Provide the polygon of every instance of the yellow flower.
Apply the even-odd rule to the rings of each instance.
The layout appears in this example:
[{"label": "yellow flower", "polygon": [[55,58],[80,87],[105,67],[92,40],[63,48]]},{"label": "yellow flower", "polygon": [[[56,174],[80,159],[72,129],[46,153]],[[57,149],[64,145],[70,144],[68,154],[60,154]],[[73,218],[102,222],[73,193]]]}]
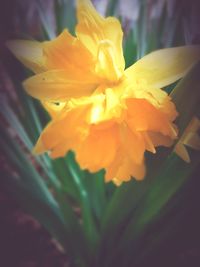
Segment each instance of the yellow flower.
[{"label": "yellow flower", "polygon": [[185,162],[190,163],[190,157],[186,147],[189,147],[193,149],[194,150],[200,151],[200,137],[198,133],[200,129],[200,120],[195,116],[194,116],[183,133],[176,145],[174,149],[174,150]]},{"label": "yellow flower", "polygon": [[11,50],[22,63],[37,74],[23,82],[27,92],[32,96],[39,99],[51,116],[51,121],[42,132],[34,150],[37,154],[49,151],[51,158],[64,156],[70,150],[75,151],[76,157],[81,167],[94,172],[104,168],[106,172],[105,178],[107,182],[112,180],[117,184],[128,180],[132,177],[139,180],[143,178],[145,174],[144,152],[149,151],[155,154],[157,146],[170,146],[177,137],[177,129],[173,122],[177,116],[177,111],[169,96],[160,89],[174,82],[182,77],[200,57],[200,49],[196,46],[191,46],[163,49],[149,54],[125,70],[125,64],[123,55],[122,44],[123,33],[119,21],[113,17],[104,18],[98,14],[89,0],[78,0],[77,5],[77,13],[78,21],[75,38],[66,29],[54,40],[45,42],[27,41],[18,40],[9,42],[8,46]]}]

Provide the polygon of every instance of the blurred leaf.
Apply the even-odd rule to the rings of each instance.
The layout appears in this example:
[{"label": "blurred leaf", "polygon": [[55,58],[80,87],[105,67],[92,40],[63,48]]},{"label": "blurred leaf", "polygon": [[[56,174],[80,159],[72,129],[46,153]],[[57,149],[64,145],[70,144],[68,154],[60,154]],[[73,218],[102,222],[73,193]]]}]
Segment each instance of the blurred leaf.
[{"label": "blurred leaf", "polygon": [[56,17],[57,33],[57,34],[61,33],[66,27],[68,29],[70,33],[74,34],[75,32],[76,18],[75,1],[71,0],[55,0],[55,13]]},{"label": "blurred leaf", "polygon": [[[61,243],[66,250],[69,250],[73,260],[77,259],[83,261],[87,261],[87,247],[83,232],[77,218],[74,214],[74,212],[69,204],[65,202],[63,214],[61,211],[63,209],[62,201],[58,203],[50,192],[40,174],[36,170],[34,166],[26,156],[24,152],[16,142],[7,136],[5,132],[0,127],[1,133],[0,145],[16,169],[20,179],[15,179],[9,173],[8,177],[4,177],[5,183],[9,185],[11,191],[14,190],[16,197],[25,208],[49,230],[52,235]],[[79,240],[78,244],[75,240]],[[58,206],[61,205],[61,210]]]},{"label": "blurred leaf", "polygon": [[120,249],[115,251],[119,256],[123,254],[124,260],[124,266],[130,266],[130,261],[135,261],[137,257],[138,252],[137,248],[139,247],[141,241],[147,227],[154,222],[162,215],[161,211],[163,210],[165,206],[172,197],[181,187],[185,182],[191,175],[200,163],[200,158],[198,154],[189,165],[176,156],[177,155],[172,154],[165,164],[160,174],[155,178],[137,209],[135,211],[120,241]]},{"label": "blurred leaf", "polygon": [[124,41],[124,56],[126,64],[126,68],[127,68],[133,64],[136,60],[137,49],[137,45],[135,33],[133,30],[130,30],[128,34],[128,35]]},{"label": "blurred leaf", "polygon": [[179,116],[176,123],[178,127],[179,131],[179,136],[181,135],[193,117],[194,115],[198,116],[200,110],[199,106],[200,100],[200,89],[199,91],[200,85],[200,62],[199,62],[191,69],[187,76],[180,81],[174,89],[170,95],[172,99],[176,106],[178,113],[179,111]]},{"label": "blurred leaf", "polygon": [[109,16],[114,16],[115,14],[115,13],[118,3],[119,0],[112,0],[108,1],[106,12],[106,17]]},{"label": "blurred leaf", "polygon": [[[147,176],[144,181],[140,182],[132,181],[119,187],[114,194],[107,208],[103,218],[103,224],[102,233],[103,241],[99,257],[105,259],[105,266],[107,266],[106,257],[110,263],[110,258],[115,258],[119,251],[113,250],[113,256],[109,255],[116,243],[120,243],[121,252],[126,250],[131,256],[131,251],[127,249],[131,247],[130,243],[136,241],[136,234],[142,231],[143,224],[145,225],[151,222],[152,219],[175,193],[189,176],[196,166],[196,163],[192,163],[188,165],[175,156],[171,155],[167,161],[165,161],[167,155],[164,151],[164,156],[154,157],[150,161],[149,166],[153,161],[155,166],[151,165],[151,170],[148,170]],[[180,115],[177,123],[181,134],[186,127],[199,108],[199,104],[200,96],[199,92],[200,84],[200,75],[199,77],[200,64],[196,64],[184,79],[177,84],[171,95],[175,103]],[[142,198],[146,199],[149,206],[145,208],[141,204]],[[126,226],[125,233],[122,240],[122,234]],[[183,167],[179,168],[179,164],[183,164]],[[152,201],[158,201],[157,205]],[[191,95],[191,88],[193,88],[193,92]],[[168,153],[173,149],[171,148],[167,153]],[[127,205],[126,203],[131,203],[131,205]]]},{"label": "blurred leaf", "polygon": [[94,252],[95,246],[96,246],[99,239],[99,235],[95,223],[94,217],[92,213],[90,201],[89,197],[89,193],[84,183],[84,175],[85,175],[80,169],[80,168],[76,162],[75,162],[73,153],[69,152],[67,157],[67,161],[69,170],[79,191],[81,201],[80,202],[81,209],[82,213],[83,225],[85,231],[86,239],[87,237],[89,244],[90,242],[90,247],[91,253]]},{"label": "blurred leaf", "polygon": [[148,10],[147,1],[145,0],[141,0],[140,3],[140,12],[139,19],[137,23],[138,30],[137,31],[138,36],[137,37],[137,60],[141,58],[146,54],[147,50],[147,44],[148,46],[147,37],[147,28],[148,24],[147,21],[148,17],[147,15]]},{"label": "blurred leaf", "polygon": [[45,6],[41,0],[37,0],[36,3],[36,4],[41,21],[43,29],[44,29],[45,34],[46,34],[48,39],[50,40],[55,38],[56,36],[55,29],[54,31],[53,24],[51,22],[51,16],[49,16],[49,13],[48,15],[45,9]]}]

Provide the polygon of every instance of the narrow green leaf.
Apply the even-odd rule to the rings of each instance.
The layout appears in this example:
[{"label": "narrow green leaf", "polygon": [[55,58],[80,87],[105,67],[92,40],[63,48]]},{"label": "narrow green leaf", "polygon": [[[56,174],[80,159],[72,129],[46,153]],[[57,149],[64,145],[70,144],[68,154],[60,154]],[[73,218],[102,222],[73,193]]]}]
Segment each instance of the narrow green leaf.
[{"label": "narrow green leaf", "polygon": [[85,230],[85,234],[90,244],[91,253],[93,252],[96,246],[99,239],[99,235],[95,224],[94,215],[93,217],[90,201],[88,192],[86,189],[83,178],[84,176],[83,172],[80,169],[76,162],[75,162],[73,153],[69,153],[67,157],[67,161],[69,170],[70,171],[75,183],[76,183],[77,187],[79,190],[81,201],[80,205],[81,205],[82,216],[83,220],[83,225]]},{"label": "narrow green leaf", "polygon": [[[137,252],[138,254],[137,248],[140,238],[144,233],[145,229],[151,224],[159,218],[160,213],[172,197],[181,187],[185,182],[191,175],[200,163],[200,159],[199,154],[195,156],[192,161],[189,165],[176,156],[173,153],[166,163],[162,171],[155,179],[152,183],[151,186],[138,207],[134,213],[131,220],[128,225],[120,241],[119,249],[118,254],[123,253],[123,257],[126,258],[126,265],[123,266],[129,266],[129,262],[133,257],[133,250],[136,258]],[[126,252],[124,255],[124,250]]]},{"label": "narrow green leaf", "polygon": [[55,32],[53,28],[53,26],[51,22],[50,18],[45,11],[45,7],[42,2],[43,1],[37,0],[36,2],[36,6],[38,10],[39,15],[41,20],[44,31],[46,34],[49,40],[54,39],[56,36]]},{"label": "narrow green leaf", "polygon": [[106,11],[106,16],[114,16],[115,15],[115,11],[117,7],[118,3],[118,0],[110,0],[108,3]]},{"label": "narrow green leaf", "polygon": [[[132,222],[135,228],[135,210],[140,207],[140,202],[142,198],[146,196],[147,192],[151,192],[151,188],[155,189],[159,193],[164,197],[163,204],[168,200],[167,196],[172,196],[172,190],[174,194],[172,183],[165,193],[161,190],[159,180],[157,184],[153,181],[157,181],[157,173],[167,173],[170,177],[172,176],[176,180],[173,174],[174,168],[171,174],[168,173],[168,169],[165,167],[167,163],[163,163],[170,152],[173,148],[161,150],[156,156],[150,158],[148,164],[149,166],[147,176],[142,183],[133,181],[118,188],[114,194],[107,208],[103,218],[103,235],[102,250],[99,257],[102,258],[106,258],[105,255],[109,258],[110,251],[120,237],[122,229],[132,217]],[[200,93],[199,89],[200,87],[200,75],[199,77],[200,64],[197,64],[183,80],[177,84],[171,95],[172,98],[175,103],[180,115],[177,123],[180,130],[181,135],[185,129],[193,116],[197,115],[199,107]],[[134,237],[130,233],[130,228],[127,228],[125,237],[120,241],[121,247],[127,242],[131,242]],[[113,252],[113,257],[116,257],[115,252]],[[177,183],[181,181],[177,177]],[[189,170],[191,168],[187,165],[186,166]],[[131,203],[131,205],[126,205],[126,203]],[[179,188],[179,184],[177,184],[177,189]],[[193,91],[191,95],[191,87]],[[141,217],[137,217],[137,221]],[[145,215],[148,216],[147,211]],[[141,220],[147,221],[143,218]],[[105,239],[108,238],[109,242]],[[173,167],[173,161],[171,163]],[[169,169],[171,168],[169,164]]]},{"label": "narrow green leaf", "polygon": [[200,98],[200,62],[199,62],[191,69],[187,76],[180,81],[174,89],[170,95],[172,99],[176,106],[178,113],[179,111],[179,116],[177,120],[177,124],[179,131],[179,136],[181,135],[193,117],[194,116],[198,116],[200,110],[199,106]]},{"label": "narrow green leaf", "polygon": [[68,29],[70,33],[74,34],[75,32],[76,18],[75,5],[75,1],[67,0],[56,0],[55,3],[55,13],[56,17],[57,33],[57,34],[61,33],[66,27]]},{"label": "narrow green leaf", "polygon": [[[25,155],[15,140],[9,139],[9,136],[0,136],[5,138],[0,140],[1,146],[7,156],[13,165],[14,165],[19,176],[18,180],[7,177],[8,181],[11,185],[11,189],[14,189],[20,202],[25,205],[26,209],[38,219],[63,246],[66,250],[70,250],[74,260],[77,258],[83,262],[88,260],[87,257],[86,243],[82,229],[74,212],[69,204],[65,202],[63,214],[62,214],[57,202],[46,185],[43,179]],[[78,245],[76,240],[79,240]],[[63,204],[61,208],[63,211]],[[62,202],[58,203],[62,204]]]}]

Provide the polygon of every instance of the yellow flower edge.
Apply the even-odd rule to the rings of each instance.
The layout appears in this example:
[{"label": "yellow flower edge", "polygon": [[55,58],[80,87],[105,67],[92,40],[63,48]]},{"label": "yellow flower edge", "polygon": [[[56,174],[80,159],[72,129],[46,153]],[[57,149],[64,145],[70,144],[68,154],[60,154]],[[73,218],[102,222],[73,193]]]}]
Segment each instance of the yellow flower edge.
[{"label": "yellow flower edge", "polygon": [[78,0],[77,5],[77,19],[76,36],[72,36],[66,29],[54,40],[43,42],[16,40],[8,42],[7,46],[24,65],[33,71],[35,75],[27,79],[23,84],[28,94],[40,100],[45,109],[50,113],[51,120],[41,134],[34,149],[35,154],[48,152],[52,158],[63,157],[70,149],[75,152],[77,160],[82,168],[95,172],[105,168],[105,181],[112,181],[118,185],[124,181],[128,181],[133,177],[139,181],[145,177],[145,150],[155,154],[157,146],[171,146],[177,137],[178,131],[174,123],[178,114],[175,107],[167,93],[160,89],[182,78],[188,71],[200,58],[200,46],[186,46],[162,49],[148,54],[126,70],[122,47],[123,33],[119,21],[112,17],[105,18],[98,14],[89,0]]},{"label": "yellow flower edge", "polygon": [[175,153],[181,157],[185,162],[190,163],[190,157],[186,147],[188,147],[192,148],[194,150],[200,151],[200,137],[198,133],[200,129],[200,120],[197,118],[199,117],[194,116],[186,128],[184,132],[180,138],[174,149]]}]

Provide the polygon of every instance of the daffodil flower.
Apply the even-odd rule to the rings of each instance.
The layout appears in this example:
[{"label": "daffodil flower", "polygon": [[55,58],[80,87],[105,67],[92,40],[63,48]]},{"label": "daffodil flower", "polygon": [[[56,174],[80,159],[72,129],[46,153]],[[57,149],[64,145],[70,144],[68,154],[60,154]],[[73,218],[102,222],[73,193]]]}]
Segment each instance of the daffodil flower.
[{"label": "daffodil flower", "polygon": [[82,168],[95,172],[105,168],[105,181],[113,181],[117,184],[130,180],[131,176],[140,181],[145,175],[145,150],[155,153],[158,146],[171,146],[177,137],[178,131],[174,123],[178,114],[175,106],[168,95],[161,88],[173,83],[185,75],[193,65],[200,57],[200,48],[196,46],[187,46],[158,50],[147,55],[125,70],[122,44],[123,34],[120,23],[116,18],[111,17],[105,18],[98,14],[89,0],[78,0],[77,5],[77,17],[76,36],[72,36],[66,29],[54,40],[43,42],[15,40],[8,43],[8,47],[23,64],[33,71],[35,75],[27,79],[23,84],[26,91],[33,97],[38,98],[51,116],[51,120],[41,134],[33,151],[38,154],[48,151],[51,157],[55,158],[63,156],[71,149],[75,152],[77,160]]}]

